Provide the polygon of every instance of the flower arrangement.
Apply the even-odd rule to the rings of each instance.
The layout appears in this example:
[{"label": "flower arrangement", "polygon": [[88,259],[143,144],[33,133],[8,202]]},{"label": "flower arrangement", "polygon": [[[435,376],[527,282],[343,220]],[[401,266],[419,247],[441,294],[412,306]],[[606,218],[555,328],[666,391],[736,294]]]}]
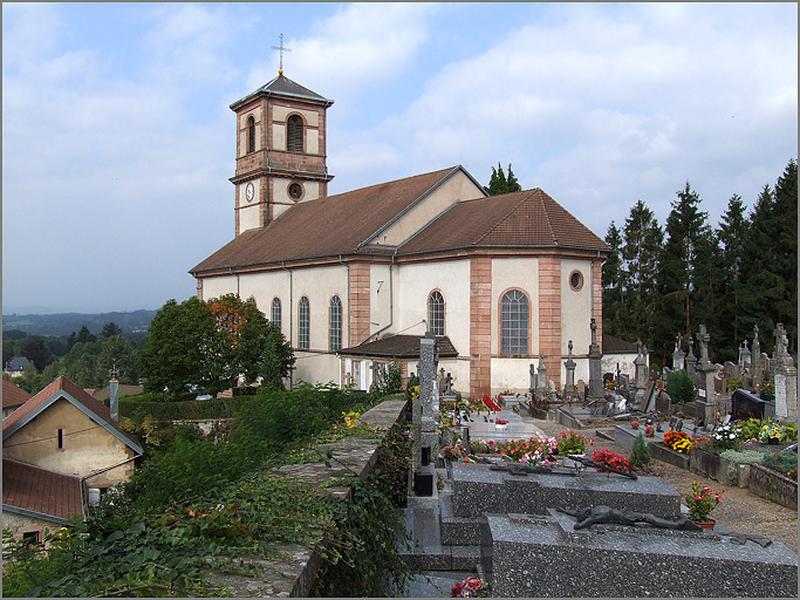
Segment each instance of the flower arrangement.
[{"label": "flower arrangement", "polygon": [[634,429],[638,429],[639,425],[639,424],[638,420],[633,419],[635,420],[630,421],[630,426]]},{"label": "flower arrangement", "polygon": [[466,453],[466,449],[463,445],[461,440],[459,440],[453,444],[447,444],[441,448],[440,453],[445,459],[456,460],[461,458]]},{"label": "flower arrangement", "polygon": [[673,450],[674,451],[684,454],[689,454],[693,443],[690,436],[686,432],[680,431],[668,430],[664,436],[664,445]]},{"label": "flower arrangement", "polygon": [[598,464],[597,470],[601,472],[609,470],[602,468],[605,466],[621,471],[630,473],[632,470],[631,462],[626,458],[607,449],[600,449],[593,452],[592,456],[592,460]]},{"label": "flower arrangement", "polygon": [[495,423],[498,425],[506,425],[510,422],[508,420],[500,418],[496,418]]},{"label": "flower arrangement", "polygon": [[647,425],[645,428],[645,436],[650,438],[654,437],[655,428],[651,425]]},{"label": "flower arrangement", "polygon": [[565,456],[569,454],[583,454],[588,444],[590,446],[594,444],[594,438],[588,438],[571,430],[567,430],[561,432],[557,441],[557,451],[560,456]]},{"label": "flower arrangement", "polygon": [[468,597],[488,597],[489,589],[488,583],[483,579],[476,577],[467,577],[461,581],[454,583],[451,587],[451,597],[459,597],[463,598]]},{"label": "flower arrangement", "polygon": [[612,379],[611,379],[604,382],[604,389],[609,390],[615,390],[617,385],[617,384],[616,380]]},{"label": "flower arrangement", "polygon": [[759,431],[758,436],[759,441],[764,442],[771,442],[773,439],[777,443],[785,441],[795,441],[797,438],[797,425],[793,423],[787,424],[776,423],[767,418],[763,423]]},{"label": "flower arrangement", "polygon": [[352,429],[358,427],[361,413],[354,411],[350,411],[348,412],[343,412],[342,415],[346,429]]},{"label": "flower arrangement", "polygon": [[710,435],[710,437],[713,442],[715,449],[722,451],[734,448],[737,446],[741,429],[731,424],[727,424],[716,428]]},{"label": "flower arrangement", "polygon": [[711,512],[717,507],[721,500],[722,493],[713,491],[710,485],[704,484],[702,487],[698,481],[692,482],[692,491],[688,494],[685,497],[689,511],[689,518],[694,521],[702,522],[707,521]]}]

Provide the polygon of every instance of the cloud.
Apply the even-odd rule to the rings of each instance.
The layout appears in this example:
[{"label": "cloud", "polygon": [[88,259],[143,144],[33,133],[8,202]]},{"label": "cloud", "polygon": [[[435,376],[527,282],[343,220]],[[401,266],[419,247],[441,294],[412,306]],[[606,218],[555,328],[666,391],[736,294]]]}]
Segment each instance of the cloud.
[{"label": "cloud", "polygon": [[664,218],[676,191],[687,178],[699,189],[713,215],[718,215],[728,197],[735,191],[750,199],[765,182],[774,180],[796,149],[797,71],[794,7],[734,6],[645,5],[608,9],[584,5],[560,7],[503,34],[493,46],[473,56],[448,64],[429,77],[424,91],[403,112],[389,117],[368,132],[361,131],[329,149],[331,168],[342,186],[357,179],[362,165],[345,157],[361,154],[376,146],[395,150],[374,155],[373,166],[379,175],[396,176],[462,162],[483,180],[491,164],[511,161],[525,187],[542,186],[602,235],[610,218],[622,219],[634,201],[642,197]]}]

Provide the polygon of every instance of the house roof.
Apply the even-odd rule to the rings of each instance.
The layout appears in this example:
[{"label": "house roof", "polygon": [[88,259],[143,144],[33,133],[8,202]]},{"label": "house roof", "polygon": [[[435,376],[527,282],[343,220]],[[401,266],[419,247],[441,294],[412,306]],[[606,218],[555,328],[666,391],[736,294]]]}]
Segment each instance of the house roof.
[{"label": "house roof", "polygon": [[72,404],[93,421],[99,424],[125,444],[139,454],[143,453],[142,446],[135,441],[112,419],[108,408],[87,393],[80,387],[63,376],[60,376],[23,404],[3,421],[3,441],[13,434],[59,399],[63,398]]},{"label": "house roof", "polygon": [[638,354],[638,347],[636,342],[630,342],[603,332],[603,354]]},{"label": "house roof", "polygon": [[4,409],[19,406],[21,405],[31,398],[31,394],[8,381],[4,380],[2,382],[2,405]]},{"label": "house roof", "polygon": [[23,370],[31,363],[26,357],[22,356],[17,356],[19,357],[14,357],[7,362],[6,369],[13,371]]},{"label": "house roof", "polygon": [[408,255],[443,250],[485,247],[567,248],[605,252],[611,251],[608,245],[541,189],[535,188],[530,190],[460,202],[454,205],[402,246],[397,254]]},{"label": "house roof", "polygon": [[380,229],[455,173],[464,168],[457,166],[375,185],[340,194],[296,204],[262,229],[246,231],[194,267],[190,272],[196,274],[212,271],[312,258],[333,257],[353,254]]},{"label": "house roof", "polygon": [[8,459],[3,459],[3,510],[27,515],[58,523],[62,523],[72,517],[84,515],[84,501],[80,478],[50,471]]},{"label": "house roof", "polygon": [[[397,358],[419,358],[421,336],[400,334],[387,336],[381,339],[363,343],[357,346],[340,350],[339,355]],[[448,336],[437,337],[437,345],[438,353],[441,358],[453,358],[459,356]]]},{"label": "house roof", "polygon": [[281,73],[273,79],[250,94],[232,104],[230,108],[235,109],[243,103],[261,94],[279,96],[300,99],[317,103],[322,103],[328,106],[333,105],[333,100],[328,99],[290,79]]}]

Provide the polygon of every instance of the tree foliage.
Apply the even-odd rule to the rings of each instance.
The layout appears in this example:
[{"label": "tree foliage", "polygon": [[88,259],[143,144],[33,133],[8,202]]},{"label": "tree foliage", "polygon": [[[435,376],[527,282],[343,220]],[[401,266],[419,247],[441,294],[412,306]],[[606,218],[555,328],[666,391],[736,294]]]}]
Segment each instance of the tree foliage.
[{"label": "tree foliage", "polygon": [[512,170],[511,164],[508,165],[508,171],[507,176],[499,162],[497,168],[492,167],[492,173],[490,177],[489,185],[485,188],[488,194],[493,196],[508,193],[521,191],[522,189],[515,175]]}]

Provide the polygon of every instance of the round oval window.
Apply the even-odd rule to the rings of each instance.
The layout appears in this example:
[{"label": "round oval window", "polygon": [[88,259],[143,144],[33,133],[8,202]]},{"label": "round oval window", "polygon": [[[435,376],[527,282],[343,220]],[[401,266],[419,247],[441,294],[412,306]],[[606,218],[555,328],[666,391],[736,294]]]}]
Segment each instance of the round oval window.
[{"label": "round oval window", "polygon": [[301,184],[297,183],[291,183],[288,189],[289,196],[293,199],[298,200],[303,194],[303,190]]},{"label": "round oval window", "polygon": [[573,290],[577,291],[581,289],[583,285],[583,277],[581,273],[575,270],[570,276],[570,285]]}]

